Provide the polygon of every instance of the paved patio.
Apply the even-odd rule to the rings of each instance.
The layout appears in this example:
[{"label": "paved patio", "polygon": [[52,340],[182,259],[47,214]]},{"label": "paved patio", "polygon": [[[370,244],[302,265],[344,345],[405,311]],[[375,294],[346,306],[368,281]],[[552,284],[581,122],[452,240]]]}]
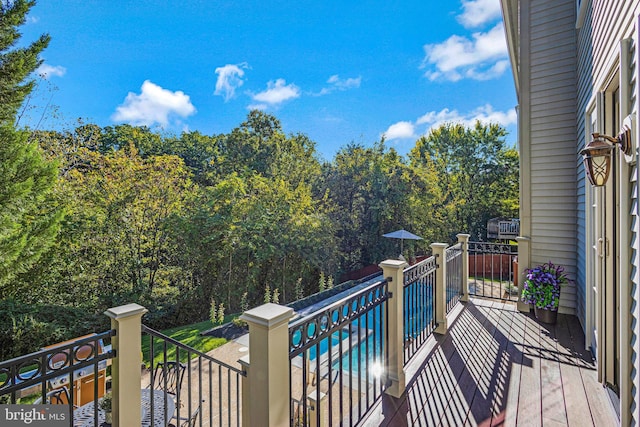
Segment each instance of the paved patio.
[{"label": "paved patio", "polygon": [[366,420],[364,426],[516,426],[611,426],[619,424],[603,387],[598,383],[595,367],[589,351],[584,350],[584,338],[577,317],[559,314],[556,326],[539,323],[532,314],[519,314],[514,303],[475,298],[468,303],[458,305],[450,317],[449,333],[431,340],[407,367],[407,391],[399,400],[385,395]]}]

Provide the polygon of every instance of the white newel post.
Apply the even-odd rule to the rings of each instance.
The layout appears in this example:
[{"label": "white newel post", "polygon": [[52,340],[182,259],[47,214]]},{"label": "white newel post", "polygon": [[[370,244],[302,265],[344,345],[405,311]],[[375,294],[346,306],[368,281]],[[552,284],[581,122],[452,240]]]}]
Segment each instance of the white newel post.
[{"label": "white newel post", "polygon": [[239,317],[249,325],[249,354],[239,360],[247,372],[247,376],[243,377],[242,392],[242,426],[257,426],[272,427],[289,425],[290,400],[289,389],[290,382],[289,363],[289,345],[288,322],[293,315],[293,309],[276,304],[269,303],[247,311]]},{"label": "white newel post", "polygon": [[447,324],[446,309],[446,259],[445,252],[448,245],[444,243],[432,243],[431,246],[433,254],[436,258],[437,267],[436,272],[436,279],[434,295],[434,306],[435,320],[438,325],[434,332],[441,334],[446,334],[448,328]]},{"label": "white newel post", "polygon": [[148,310],[137,304],[133,303],[122,306],[111,308],[104,312],[111,320],[111,327],[116,330],[116,334],[112,339],[112,348],[115,352],[115,356],[112,360],[111,374],[112,378],[112,423],[113,427],[141,426],[141,412],[140,408],[141,396],[141,318]]},{"label": "white newel post", "polygon": [[391,381],[391,385],[386,389],[386,393],[395,397],[399,397],[404,393],[406,383],[403,363],[404,345],[403,300],[404,278],[404,268],[408,265],[406,262],[397,260],[386,260],[379,264],[383,271],[383,277],[389,280],[388,289],[392,296],[388,301],[388,326],[388,338],[387,342],[389,359],[385,368],[387,378]]},{"label": "white newel post", "polygon": [[323,417],[321,413],[320,418],[319,416],[320,422],[317,421],[318,418],[317,413],[321,411],[323,407],[326,412],[326,406],[327,396],[324,392],[320,392],[320,401],[317,401],[317,396],[315,392],[311,392],[307,397],[309,408],[309,418],[308,422],[310,427],[327,427],[327,418]]},{"label": "white newel post", "polygon": [[461,245],[462,249],[462,273],[461,294],[460,301],[466,302],[469,301],[469,265],[468,246],[470,234],[457,234],[458,241]]}]

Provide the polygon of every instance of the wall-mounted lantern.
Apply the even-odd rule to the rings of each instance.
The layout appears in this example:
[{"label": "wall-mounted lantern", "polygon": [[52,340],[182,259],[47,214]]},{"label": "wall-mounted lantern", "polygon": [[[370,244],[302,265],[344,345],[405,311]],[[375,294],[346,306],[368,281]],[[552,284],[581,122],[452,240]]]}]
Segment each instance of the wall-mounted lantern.
[{"label": "wall-mounted lantern", "polygon": [[592,133],[593,139],[580,153],[583,155],[584,167],[590,182],[594,186],[605,186],[611,169],[611,154],[618,144],[621,150],[625,155],[629,156],[632,153],[631,128],[625,125],[620,133],[617,137],[612,137],[596,133]]}]

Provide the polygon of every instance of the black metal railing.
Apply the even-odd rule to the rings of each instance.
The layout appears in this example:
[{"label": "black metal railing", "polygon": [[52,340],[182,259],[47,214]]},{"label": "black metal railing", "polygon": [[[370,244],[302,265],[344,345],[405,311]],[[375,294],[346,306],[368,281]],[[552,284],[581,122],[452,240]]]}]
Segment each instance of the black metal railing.
[{"label": "black metal railing", "polygon": [[390,297],[387,280],[381,279],[375,283],[325,307],[314,313],[289,324],[290,363],[290,426],[307,426],[315,419],[315,425],[354,425],[362,419],[386,389],[386,383],[383,377],[383,368],[387,359],[387,302]]},{"label": "black metal railing", "polygon": [[462,289],[462,264],[463,260],[462,258],[463,252],[462,243],[459,243],[446,249],[445,253],[446,263],[446,276],[445,280],[446,284],[446,311],[448,314],[459,300]]},{"label": "black metal railing", "polygon": [[[98,400],[105,395],[108,381],[108,363],[114,356],[110,343],[115,331],[111,330],[105,332],[75,339],[0,363],[0,404],[23,404],[46,403],[68,405],[69,413],[69,425],[74,427],[79,408],[89,405],[97,406]],[[97,411],[94,417],[94,425],[99,425]],[[61,396],[52,401],[54,395]]]},{"label": "black metal railing", "polygon": [[404,296],[403,300],[404,310],[403,320],[404,324],[404,345],[403,364],[407,363],[424,343],[436,327],[434,308],[434,297],[437,265],[436,256],[432,256],[404,270]]},{"label": "black metal railing", "polygon": [[150,399],[148,418],[155,421],[161,420],[165,426],[170,422],[175,425],[222,426],[241,426],[241,376],[246,376],[246,372],[188,346],[142,324],[143,342],[143,363],[146,371],[143,375],[143,383],[151,390],[159,390],[163,392],[160,399]]},{"label": "black metal railing", "polygon": [[498,299],[517,300],[517,274],[517,245],[482,242],[469,242],[468,246],[469,264],[469,294],[472,295]]}]

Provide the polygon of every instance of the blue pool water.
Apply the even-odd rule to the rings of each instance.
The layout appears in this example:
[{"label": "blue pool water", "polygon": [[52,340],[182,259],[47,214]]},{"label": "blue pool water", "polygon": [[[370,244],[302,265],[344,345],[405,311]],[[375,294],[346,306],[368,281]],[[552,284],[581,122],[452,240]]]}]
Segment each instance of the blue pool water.
[{"label": "blue pool water", "polygon": [[334,353],[339,347],[340,341],[349,338],[350,334],[347,330],[340,330],[342,331],[337,331],[331,334],[331,336],[320,341],[319,345],[311,347],[308,352],[308,357],[310,361],[315,361],[318,347],[321,355],[321,356],[325,355],[329,350],[329,337],[331,340],[331,349]]},{"label": "blue pool water", "polygon": [[332,364],[332,368],[350,372],[354,375],[358,375],[359,369],[364,377],[366,369],[373,376],[372,368],[374,364],[383,364],[383,344],[384,340],[382,322],[382,307],[378,306],[372,310],[352,322],[351,347],[343,345],[343,355]]},{"label": "blue pool water", "polygon": [[[358,375],[359,368],[363,376],[365,371],[375,371],[374,365],[383,363],[385,335],[382,320],[385,315],[383,306],[378,306],[352,321],[349,326],[339,331],[334,332],[331,336],[320,341],[319,345],[309,349],[307,356],[310,363],[314,364],[319,350],[322,363],[326,363],[330,349],[332,357],[332,369],[341,369],[349,372],[353,375]],[[404,332],[405,340],[418,337],[426,329],[432,326],[433,312],[433,286],[429,284],[416,284],[404,290]],[[340,342],[342,342],[342,357],[338,356],[340,349]],[[447,300],[451,299],[454,295],[447,295]]]}]

